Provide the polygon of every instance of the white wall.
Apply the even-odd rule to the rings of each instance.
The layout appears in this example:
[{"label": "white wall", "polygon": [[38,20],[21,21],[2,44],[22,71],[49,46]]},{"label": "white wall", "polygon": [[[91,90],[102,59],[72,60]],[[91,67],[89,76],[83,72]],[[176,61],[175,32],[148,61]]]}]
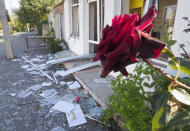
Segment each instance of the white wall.
[{"label": "white wall", "polygon": [[[190,0],[178,0],[177,7],[176,15],[175,20],[173,34],[172,39],[177,40],[178,43],[183,43],[187,41],[190,41],[190,33],[184,33],[183,31],[187,26],[187,22],[182,19],[182,17],[189,17],[190,20]],[[183,50],[177,50],[179,49],[179,45],[177,44],[173,46],[172,47],[173,52],[174,50],[175,55],[178,55],[179,56],[182,51]],[[190,54],[190,45],[188,44],[187,43],[185,48]]]},{"label": "white wall", "polygon": [[72,37],[72,11],[71,0],[65,0],[64,5],[65,23],[65,38],[68,43],[69,49],[74,52],[78,54],[88,54],[89,52],[88,37],[87,33],[88,29],[87,22],[88,22],[87,13],[87,2],[83,0],[80,0],[79,3],[79,37]]},{"label": "white wall", "polygon": [[112,19],[113,19],[115,15],[117,15],[121,14],[121,0],[105,0],[104,3],[105,1],[105,6],[104,11],[105,15],[104,13],[104,28],[107,24],[111,25],[112,21]]}]

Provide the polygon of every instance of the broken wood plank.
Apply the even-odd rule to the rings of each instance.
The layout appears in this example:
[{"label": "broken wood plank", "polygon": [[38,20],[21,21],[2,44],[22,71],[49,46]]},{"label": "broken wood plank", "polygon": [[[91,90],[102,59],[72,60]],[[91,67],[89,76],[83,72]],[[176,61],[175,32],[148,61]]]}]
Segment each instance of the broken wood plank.
[{"label": "broken wood plank", "polygon": [[46,76],[48,78],[53,81],[54,79],[49,76],[49,75],[39,68],[34,64],[31,62],[33,61],[31,61],[26,58],[22,56],[22,58],[28,62],[29,63],[40,72]]},{"label": "broken wood plank", "polygon": [[75,60],[88,59],[92,58],[96,55],[94,54],[90,54],[88,55],[81,55],[75,56],[64,58],[63,58],[52,60],[47,61],[46,64],[52,64],[50,65],[64,62],[66,62]]},{"label": "broken wood plank", "polygon": [[60,76],[62,76],[63,77],[78,71],[89,68],[100,65],[100,61],[96,61],[98,62],[94,62],[83,65],[72,69],[66,71],[60,74]]}]

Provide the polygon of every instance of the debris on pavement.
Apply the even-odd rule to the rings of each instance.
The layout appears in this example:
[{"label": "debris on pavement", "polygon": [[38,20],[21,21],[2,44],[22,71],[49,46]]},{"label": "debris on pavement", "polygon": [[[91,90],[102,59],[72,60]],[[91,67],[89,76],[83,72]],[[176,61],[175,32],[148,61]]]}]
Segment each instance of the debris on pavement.
[{"label": "debris on pavement", "polygon": [[38,84],[33,86],[32,86],[27,89],[26,91],[33,90],[31,91],[36,91],[40,90],[43,86]]},{"label": "debris on pavement", "polygon": [[46,73],[42,70],[40,69],[34,64],[29,60],[27,58],[23,57],[22,57],[25,61],[30,63],[31,65],[37,69],[48,78],[53,81],[53,78],[52,78]]},{"label": "debris on pavement", "polygon": [[41,85],[45,87],[51,86],[52,84],[52,82],[43,82]]},{"label": "debris on pavement", "polygon": [[[87,115],[84,115],[85,117],[94,121],[100,123],[104,125],[106,125],[104,122],[98,120]],[[112,125],[107,125],[109,126],[110,126]]]},{"label": "debris on pavement", "polygon": [[45,98],[49,98],[53,96],[57,95],[57,91],[54,89],[49,89],[45,90],[39,95]]},{"label": "debris on pavement", "polygon": [[9,93],[9,95],[11,95],[13,97],[17,95],[17,93]]},{"label": "debris on pavement", "polygon": [[56,84],[58,84],[58,82],[56,78],[56,77],[52,71],[52,74]]},{"label": "debris on pavement", "polygon": [[52,108],[54,110],[61,111],[59,112],[67,113],[67,114],[71,113],[74,108],[74,104],[73,104],[69,102],[63,101],[59,101],[59,102],[55,104]]},{"label": "debris on pavement", "polygon": [[29,96],[33,94],[35,92],[31,91],[22,91],[16,95],[18,96],[16,97],[24,99]]},{"label": "debris on pavement", "polygon": [[62,86],[66,84],[66,82],[64,81],[62,81],[58,83]]},{"label": "debris on pavement", "polygon": [[103,108],[101,107],[96,107],[89,110],[89,116],[95,118],[96,119],[100,119],[101,116],[103,112]]},{"label": "debris on pavement", "polygon": [[64,70],[59,70],[54,73],[55,75],[55,76],[59,77],[57,76],[61,76],[62,73],[66,71]]},{"label": "debris on pavement", "polygon": [[63,101],[69,102],[73,102],[75,100],[75,96],[71,94],[65,94],[62,98]]},{"label": "debris on pavement", "polygon": [[69,85],[69,88],[73,90],[75,89],[79,89],[81,86],[76,80],[75,82]]},{"label": "debris on pavement", "polygon": [[63,128],[59,126],[57,127],[53,127],[55,128],[51,129],[51,131],[68,131]]},{"label": "debris on pavement", "polygon": [[59,95],[54,95],[54,96],[44,99],[44,101],[46,101],[50,103],[50,104],[54,104],[54,105],[61,100],[62,100],[62,97],[58,96]]},{"label": "debris on pavement", "polygon": [[70,69],[59,74],[60,76],[64,77],[71,74],[76,72],[79,71],[93,67],[100,65],[100,61],[96,61],[98,62],[92,62],[78,67]]},{"label": "debris on pavement", "polygon": [[22,68],[27,70],[29,67],[29,65],[23,65]]},{"label": "debris on pavement", "polygon": [[42,61],[38,58],[32,58],[31,61],[34,62],[40,62]]},{"label": "debris on pavement", "polygon": [[[66,114],[69,125],[69,127],[73,127],[83,124],[87,123],[87,122],[86,118],[85,118],[83,113],[79,104],[75,104],[77,105],[74,105],[74,110],[73,108],[72,112]],[[74,119],[72,114],[74,113],[75,117],[75,119]]]},{"label": "debris on pavement", "polygon": [[75,100],[75,102],[77,102],[78,103],[80,99],[79,95]]},{"label": "debris on pavement", "polygon": [[77,60],[81,59],[79,60],[84,59],[92,58],[96,55],[94,54],[90,54],[88,55],[81,55],[73,56],[65,58],[56,59],[47,61],[46,63],[49,64],[56,64],[60,63],[65,62],[76,60]]}]

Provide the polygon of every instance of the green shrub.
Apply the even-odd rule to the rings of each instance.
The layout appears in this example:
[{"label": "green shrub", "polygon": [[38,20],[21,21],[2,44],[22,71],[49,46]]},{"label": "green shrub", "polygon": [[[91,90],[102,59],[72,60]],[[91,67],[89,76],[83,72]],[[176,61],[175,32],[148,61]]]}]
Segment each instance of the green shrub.
[{"label": "green shrub", "polygon": [[64,43],[65,44],[66,43],[64,39],[60,40],[49,40],[50,48],[51,53],[55,53],[63,50],[62,46],[59,44]]}]

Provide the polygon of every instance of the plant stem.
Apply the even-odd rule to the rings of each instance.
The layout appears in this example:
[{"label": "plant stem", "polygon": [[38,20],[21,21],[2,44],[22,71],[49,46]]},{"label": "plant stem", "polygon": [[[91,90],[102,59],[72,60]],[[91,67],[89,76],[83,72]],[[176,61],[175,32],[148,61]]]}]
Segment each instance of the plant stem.
[{"label": "plant stem", "polygon": [[176,80],[174,79],[176,78],[171,77],[171,76],[164,72],[159,68],[153,65],[148,59],[144,59],[144,63],[145,62],[153,68],[159,72],[167,78],[174,82],[178,85],[185,88],[190,90],[190,87]]}]

